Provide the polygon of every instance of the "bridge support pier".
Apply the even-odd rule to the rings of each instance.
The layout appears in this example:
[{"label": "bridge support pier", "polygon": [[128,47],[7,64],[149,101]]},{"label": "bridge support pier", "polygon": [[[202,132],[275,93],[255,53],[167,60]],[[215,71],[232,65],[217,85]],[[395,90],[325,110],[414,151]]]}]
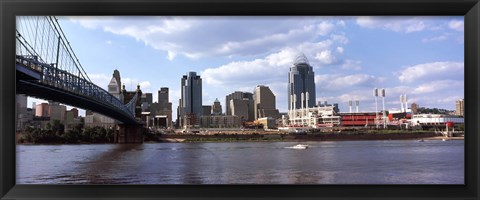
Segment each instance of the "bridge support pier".
[{"label": "bridge support pier", "polygon": [[143,143],[143,132],[144,130],[142,125],[133,125],[119,124],[119,133],[116,139],[116,142],[119,143],[123,144],[130,143]]}]

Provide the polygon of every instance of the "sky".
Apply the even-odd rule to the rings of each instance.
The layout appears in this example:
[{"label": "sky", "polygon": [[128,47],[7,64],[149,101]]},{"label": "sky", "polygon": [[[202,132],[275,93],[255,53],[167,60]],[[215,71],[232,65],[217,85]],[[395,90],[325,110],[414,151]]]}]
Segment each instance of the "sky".
[{"label": "sky", "polygon": [[[375,111],[374,88],[386,88],[385,108],[389,110],[400,110],[400,94],[407,94],[409,106],[415,101],[420,107],[441,108],[455,111],[455,100],[464,98],[464,16],[419,17],[411,16],[400,17],[364,16],[360,17],[350,16],[335,17],[311,16],[171,16],[75,17],[65,16],[57,18],[74,51],[91,80],[96,84],[106,89],[115,69],[120,70],[121,80],[128,90],[134,90],[139,83],[143,93],[153,93],[153,102],[157,101],[157,91],[162,87],[169,87],[174,117],[180,96],[180,81],[182,76],[193,70],[202,77],[203,89],[203,105],[211,105],[218,97],[225,112],[225,96],[235,91],[253,92],[256,85],[267,85],[276,96],[276,107],[281,112],[287,112],[287,92],[288,74],[296,57],[302,54],[306,56],[315,73],[316,100],[339,104],[340,112],[349,112],[348,102],[359,100],[359,111]],[[34,102],[45,102],[37,99],[29,98],[29,106]]]}]

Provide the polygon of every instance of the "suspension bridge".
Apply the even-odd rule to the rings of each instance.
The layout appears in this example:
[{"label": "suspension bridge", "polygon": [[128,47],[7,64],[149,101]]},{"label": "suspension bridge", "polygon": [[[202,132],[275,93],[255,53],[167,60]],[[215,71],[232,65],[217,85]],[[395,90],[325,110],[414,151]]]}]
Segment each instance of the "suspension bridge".
[{"label": "suspension bridge", "polygon": [[41,99],[50,100],[93,111],[112,118],[118,121],[120,129],[119,138],[119,143],[136,143],[141,142],[141,137],[142,121],[135,117],[135,107],[139,98],[138,92],[132,97],[130,101],[125,103],[101,87],[98,86],[91,81],[72,48],[56,18],[52,16],[20,16],[16,20],[16,93]]}]

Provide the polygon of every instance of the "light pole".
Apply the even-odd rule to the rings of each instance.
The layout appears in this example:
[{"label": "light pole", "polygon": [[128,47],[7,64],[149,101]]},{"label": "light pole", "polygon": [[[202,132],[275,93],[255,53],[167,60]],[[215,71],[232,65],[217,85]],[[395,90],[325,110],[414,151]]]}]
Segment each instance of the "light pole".
[{"label": "light pole", "polygon": [[373,94],[375,98],[375,109],[376,107],[375,113],[376,117],[375,118],[375,123],[377,129],[378,127],[378,105],[377,101],[378,93],[378,89],[376,88],[374,88]]},{"label": "light pole", "polygon": [[382,114],[383,122],[383,126],[385,130],[386,127],[386,120],[387,120],[386,116],[385,105],[385,90],[386,89],[382,88],[382,96],[383,110]]}]

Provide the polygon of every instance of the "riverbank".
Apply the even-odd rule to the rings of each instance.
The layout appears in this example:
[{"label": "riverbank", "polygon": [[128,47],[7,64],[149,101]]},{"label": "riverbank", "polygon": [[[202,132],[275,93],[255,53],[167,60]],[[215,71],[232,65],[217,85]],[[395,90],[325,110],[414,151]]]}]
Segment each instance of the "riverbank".
[{"label": "riverbank", "polygon": [[233,142],[268,141],[296,141],[300,142],[305,141],[338,141],[361,140],[415,140],[422,139],[427,140],[458,139],[462,139],[465,137],[452,137],[446,138],[433,132],[395,132],[393,133],[384,133],[380,134],[376,133],[327,133],[309,134],[301,135],[279,134],[226,134],[206,135],[186,134],[164,135],[158,136],[158,141],[161,142]]}]

